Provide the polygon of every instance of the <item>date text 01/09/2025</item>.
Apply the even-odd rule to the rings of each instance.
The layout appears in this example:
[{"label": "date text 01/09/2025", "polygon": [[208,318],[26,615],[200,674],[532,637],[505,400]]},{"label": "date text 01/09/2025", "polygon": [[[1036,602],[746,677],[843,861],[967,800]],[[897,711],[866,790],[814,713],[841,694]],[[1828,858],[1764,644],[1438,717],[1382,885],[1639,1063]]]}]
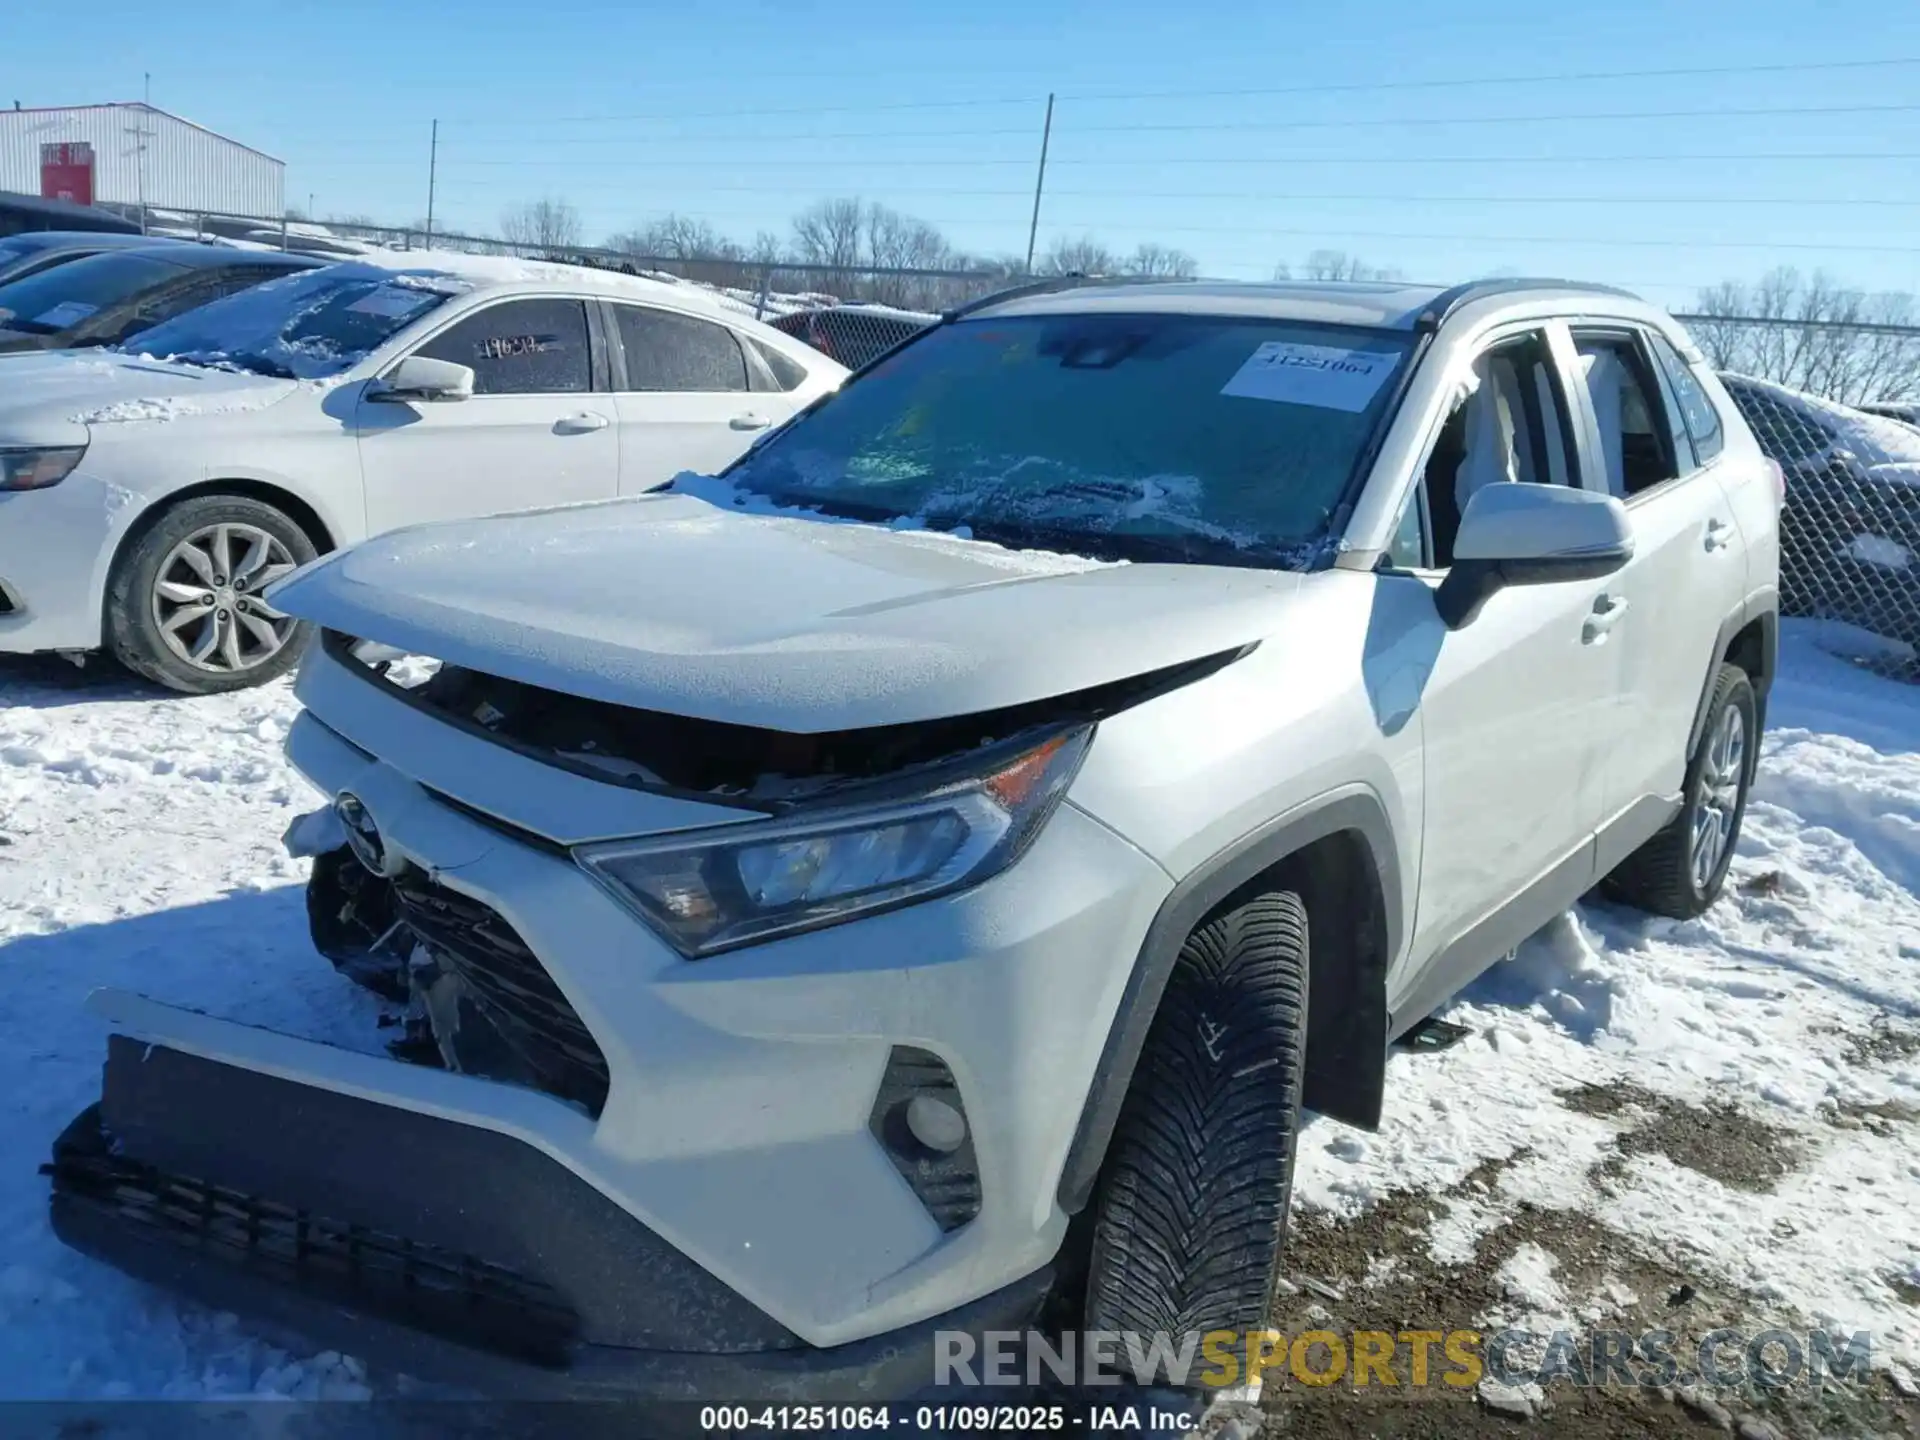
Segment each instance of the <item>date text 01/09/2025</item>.
[{"label": "date text 01/09/2025", "polygon": [[719,1405],[701,1407],[700,1428],[711,1433],[779,1432],[845,1434],[861,1431],[900,1431],[906,1434],[1013,1434],[1095,1432],[1151,1432],[1178,1434],[1190,1431],[1198,1420],[1195,1414],[1162,1406],[1106,1403],[1079,1405],[1054,1403],[1033,1405],[942,1404],[769,1406]]}]

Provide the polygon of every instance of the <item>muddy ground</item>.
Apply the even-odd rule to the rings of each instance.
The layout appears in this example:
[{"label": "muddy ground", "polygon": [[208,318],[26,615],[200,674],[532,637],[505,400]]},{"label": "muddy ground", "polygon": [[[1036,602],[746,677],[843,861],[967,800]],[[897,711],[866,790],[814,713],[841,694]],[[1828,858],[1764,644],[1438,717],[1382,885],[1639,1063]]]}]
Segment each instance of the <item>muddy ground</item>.
[{"label": "muddy ground", "polygon": [[[1552,1273],[1582,1325],[1611,1330],[1672,1332],[1675,1372],[1666,1384],[1637,1355],[1628,1367],[1638,1383],[1582,1384],[1554,1377],[1531,1395],[1493,1385],[1449,1386],[1444,1356],[1434,1347],[1428,1386],[1411,1385],[1412,1345],[1396,1344],[1392,1369],[1398,1385],[1355,1388],[1351,1374],[1326,1386],[1303,1385],[1282,1366],[1268,1372],[1259,1410],[1217,1406],[1206,1427],[1236,1440],[1255,1432],[1320,1437],[1444,1437],[1537,1433],[1559,1437],[1627,1437],[1737,1434],[1750,1440],[1778,1437],[1869,1436],[1920,1437],[1920,1397],[1906,1373],[1881,1368],[1843,1381],[1713,1385],[1692,1374],[1702,1336],[1725,1327],[1750,1337],[1772,1328],[1807,1334],[1816,1324],[1765,1296],[1737,1291],[1580,1212],[1522,1205],[1474,1243],[1470,1259],[1435,1260],[1434,1227],[1454,1202],[1485,1200],[1498,1185],[1502,1171],[1526,1158],[1525,1151],[1480,1166],[1449,1192],[1396,1194],[1348,1221],[1308,1212],[1294,1217],[1274,1325],[1292,1335],[1318,1328],[1349,1337],[1354,1331],[1479,1330],[1516,1310],[1511,1263],[1529,1246],[1556,1260]],[[1727,1107],[1695,1107],[1624,1084],[1570,1088],[1558,1096],[1569,1111],[1612,1119],[1621,1126],[1614,1151],[1592,1167],[1586,1181],[1599,1192],[1622,1183],[1628,1157],[1655,1152],[1736,1190],[1759,1194],[1771,1190],[1801,1157],[1801,1140]],[[1834,1109],[1827,1118],[1832,1127],[1894,1127],[1920,1145],[1920,1114],[1898,1103]],[[1846,1039],[1860,1063],[1883,1062],[1920,1053],[1920,1029],[1884,1026]],[[1323,1346],[1307,1355],[1316,1371],[1332,1362]],[[1898,1298],[1920,1307],[1918,1289]],[[1576,1352],[1571,1369],[1593,1360]]]}]

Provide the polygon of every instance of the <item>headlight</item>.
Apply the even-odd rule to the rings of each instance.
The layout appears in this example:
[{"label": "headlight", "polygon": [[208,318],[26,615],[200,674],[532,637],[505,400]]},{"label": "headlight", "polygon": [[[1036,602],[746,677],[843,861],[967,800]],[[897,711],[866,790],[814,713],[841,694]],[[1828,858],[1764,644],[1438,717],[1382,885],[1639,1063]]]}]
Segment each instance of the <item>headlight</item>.
[{"label": "headlight", "polygon": [[24,491],[50,487],[60,482],[78,465],[87,447],[83,444],[78,446],[48,447],[0,447],[0,491]]},{"label": "headlight", "polygon": [[1080,727],[1013,754],[913,798],[710,831],[583,846],[573,853],[588,873],[690,959],[823,926],[974,885],[1012,864],[1040,830],[1071,782],[1091,737],[1091,727]]}]

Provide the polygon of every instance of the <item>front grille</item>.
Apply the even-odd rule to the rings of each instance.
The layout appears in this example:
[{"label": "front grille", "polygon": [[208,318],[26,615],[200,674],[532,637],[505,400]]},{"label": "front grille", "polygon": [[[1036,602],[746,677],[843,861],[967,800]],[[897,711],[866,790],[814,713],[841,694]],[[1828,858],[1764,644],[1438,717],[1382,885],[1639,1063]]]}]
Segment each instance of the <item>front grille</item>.
[{"label": "front grille", "polygon": [[550,1287],[504,1267],[438,1246],[316,1215],[269,1199],[173,1174],[115,1154],[97,1121],[83,1131],[78,1125],[58,1142],[49,1171],[58,1202],[106,1212],[210,1259],[254,1270],[350,1309],[542,1365],[561,1365],[578,1330],[578,1320],[564,1299]]},{"label": "front grille", "polygon": [[606,1059],[582,1020],[528,946],[502,915],[483,903],[432,881],[422,872],[410,869],[392,883],[407,925],[436,959],[459,978],[476,1009],[532,1074],[539,1089],[583,1106],[597,1119],[607,1099],[609,1077]]}]

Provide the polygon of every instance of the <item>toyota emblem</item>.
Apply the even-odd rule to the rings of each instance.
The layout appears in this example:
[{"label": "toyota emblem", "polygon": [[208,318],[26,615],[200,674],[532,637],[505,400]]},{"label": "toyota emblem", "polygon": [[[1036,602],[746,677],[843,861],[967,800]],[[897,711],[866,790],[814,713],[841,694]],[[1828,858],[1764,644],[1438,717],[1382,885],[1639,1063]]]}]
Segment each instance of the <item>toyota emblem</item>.
[{"label": "toyota emblem", "polygon": [[374,819],[363,802],[351,792],[342,792],[334,801],[334,810],[344,829],[348,846],[359,861],[370,873],[390,878],[396,871]]}]

